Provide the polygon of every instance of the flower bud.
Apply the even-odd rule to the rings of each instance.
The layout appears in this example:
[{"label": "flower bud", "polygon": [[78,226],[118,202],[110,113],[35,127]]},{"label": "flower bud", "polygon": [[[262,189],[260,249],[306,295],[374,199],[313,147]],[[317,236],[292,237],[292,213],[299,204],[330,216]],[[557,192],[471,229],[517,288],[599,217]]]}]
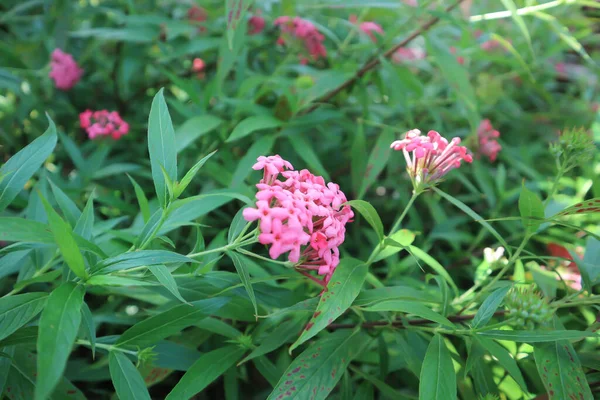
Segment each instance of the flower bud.
[{"label": "flower bud", "polygon": [[552,319],[554,311],[546,299],[540,292],[535,290],[533,285],[527,288],[521,289],[513,288],[507,295],[505,299],[505,306],[508,311],[508,317],[513,318],[513,325],[518,328],[532,330],[540,328],[548,325]]}]

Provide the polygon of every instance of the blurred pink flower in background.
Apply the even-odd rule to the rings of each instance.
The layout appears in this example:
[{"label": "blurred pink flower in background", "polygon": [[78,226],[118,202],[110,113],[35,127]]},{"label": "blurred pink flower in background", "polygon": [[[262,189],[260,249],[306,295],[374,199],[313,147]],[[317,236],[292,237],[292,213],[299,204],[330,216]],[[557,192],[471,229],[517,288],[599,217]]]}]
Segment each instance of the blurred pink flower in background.
[{"label": "blurred pink flower in background", "polygon": [[418,0],[402,0],[403,3],[409,6],[413,7],[417,7],[418,5]]},{"label": "blurred pink flower in background", "polygon": [[204,70],[206,65],[203,59],[199,58],[194,58],[192,66],[192,71],[196,73],[196,75],[199,79],[203,79],[205,76]]},{"label": "blurred pink flower in background", "polygon": [[426,52],[421,48],[405,47],[401,47],[393,53],[392,57],[392,61],[396,63],[400,63],[409,61],[420,60],[424,59],[426,56]]},{"label": "blurred pink flower in background", "polygon": [[95,111],[87,110],[79,115],[81,128],[85,129],[88,135],[89,139],[95,139],[104,136],[110,136],[116,140],[129,132],[129,124],[121,119],[117,111],[110,112],[106,110]]},{"label": "blurred pink flower in background", "polygon": [[[302,42],[307,53],[312,57],[313,61],[317,61],[321,57],[327,57],[327,52],[322,43],[325,38],[311,22],[297,17],[292,18],[288,16],[283,16],[277,18],[274,22],[274,26],[279,26],[282,34],[279,38],[277,42],[282,45],[286,44],[290,37],[300,40]],[[308,59],[304,55],[300,54],[300,62],[304,64],[308,63]]]},{"label": "blurred pink flower in background", "polygon": [[[367,35],[368,35],[373,42],[377,42],[377,38],[374,33],[375,32],[383,36],[384,31],[380,25],[374,22],[363,22],[359,24],[359,29]],[[357,24],[357,18],[355,15],[351,15],[349,19],[350,23]]]},{"label": "blurred pink flower in background", "polygon": [[[207,15],[206,10],[196,5],[194,5],[188,9],[187,13],[188,21],[193,24],[197,25],[207,20]],[[198,31],[202,32],[206,32],[206,27],[202,26],[198,26]]]},{"label": "blurred pink flower in background", "polygon": [[[560,257],[566,259],[562,261],[559,261],[557,266],[556,262],[552,262],[556,267],[560,277],[557,276],[557,280],[563,279],[568,286],[575,290],[582,290],[582,280],[580,272],[574,259],[568,249],[561,245],[556,243],[547,243],[547,249],[551,256],[556,257]],[[583,249],[578,247],[575,251],[581,259],[583,256]]]},{"label": "blurred pink flower in background", "polygon": [[78,82],[83,74],[83,70],[78,65],[74,59],[70,54],[64,52],[60,49],[55,49],[51,55],[51,70],[49,74],[49,77],[54,80],[56,88],[60,90],[69,90]]},{"label": "blurred pink flower in background", "polygon": [[250,18],[248,22],[249,29],[248,33],[251,35],[259,34],[260,33],[264,30],[265,26],[265,19],[259,15],[255,15],[251,17]]},{"label": "blurred pink flower in background", "polygon": [[[465,58],[462,56],[457,56],[456,59],[459,64],[464,65],[465,61]],[[449,49],[450,53],[454,55],[456,55],[458,52],[457,48],[453,46],[452,45]]]},{"label": "blurred pink flower in background", "polygon": [[493,129],[492,125],[489,119],[484,119],[480,124],[477,131],[478,139],[479,146],[478,153],[489,157],[490,161],[494,162],[496,159],[498,154],[502,148],[496,139],[499,138],[500,134],[498,130]]}]

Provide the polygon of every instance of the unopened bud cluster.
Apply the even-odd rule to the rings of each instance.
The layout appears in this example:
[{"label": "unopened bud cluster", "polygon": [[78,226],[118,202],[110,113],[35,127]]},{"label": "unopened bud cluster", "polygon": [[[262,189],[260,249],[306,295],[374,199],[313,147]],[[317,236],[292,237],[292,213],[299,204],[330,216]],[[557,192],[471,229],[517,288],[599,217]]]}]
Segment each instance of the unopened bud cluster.
[{"label": "unopened bud cluster", "polygon": [[533,285],[525,289],[512,289],[507,295],[505,299],[505,305],[509,312],[508,316],[516,327],[523,328],[531,330],[548,325],[552,319],[554,311],[544,296],[540,293],[534,290]]},{"label": "unopened bud cluster", "polygon": [[578,165],[582,165],[587,161],[591,159],[596,148],[591,134],[581,127],[580,129],[569,129],[561,132],[557,142],[551,144],[550,148],[560,164],[564,166],[565,173]]}]

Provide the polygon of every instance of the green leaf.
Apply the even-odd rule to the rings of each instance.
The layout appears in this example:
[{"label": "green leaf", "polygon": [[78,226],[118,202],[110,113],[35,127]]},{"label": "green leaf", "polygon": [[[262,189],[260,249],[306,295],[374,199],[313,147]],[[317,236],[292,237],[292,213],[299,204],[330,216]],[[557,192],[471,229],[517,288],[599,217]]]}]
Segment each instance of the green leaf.
[{"label": "green leaf", "polygon": [[330,179],[329,175],[325,168],[322,164],[317,154],[311,145],[303,135],[295,134],[288,137],[288,141],[289,140],[294,150],[306,163],[310,168],[310,170],[316,174],[321,175],[327,181],[331,180]]},{"label": "green leaf", "polygon": [[173,182],[177,180],[177,153],[175,145],[175,136],[170,114],[164,96],[164,89],[161,89],[154,98],[151,107],[148,124],[148,147],[151,164],[152,175],[159,203],[163,208],[166,206],[168,198],[168,191],[165,178],[163,175],[162,168],[165,170],[167,175]]},{"label": "green leaf", "polygon": [[0,340],[7,337],[27,323],[42,311],[46,303],[47,297],[46,293],[37,293],[37,292],[4,297],[0,298]]},{"label": "green leaf", "polygon": [[35,345],[37,340],[38,334],[38,326],[27,326],[19,329],[9,336],[4,339],[0,341],[0,348],[3,347],[16,345],[23,344],[31,345]]},{"label": "green leaf", "polygon": [[365,201],[361,200],[351,200],[346,203],[359,212],[371,226],[375,231],[380,241],[384,239],[384,229],[383,224],[377,212],[373,206],[369,203]]},{"label": "green leaf", "polygon": [[451,400],[457,398],[456,374],[455,373],[451,355],[445,344],[442,336],[436,333],[427,349],[421,370],[419,388],[419,400],[424,400],[433,399],[431,400],[446,399]]},{"label": "green leaf", "polygon": [[95,358],[96,331],[95,323],[94,322],[92,313],[87,304],[84,302],[81,309],[82,318],[83,326],[89,341],[90,341],[92,353],[93,358]]},{"label": "green leaf", "polygon": [[228,230],[227,239],[227,243],[231,243],[238,238],[248,223],[243,216],[243,212],[246,207],[243,207],[237,212],[232,221]]},{"label": "green leaf", "polygon": [[139,184],[129,174],[127,175],[133,186],[140,209],[144,222],[148,222],[150,218],[151,214],[150,215],[150,210],[147,198],[143,190]]},{"label": "green leaf", "polygon": [[21,280],[14,285],[14,290],[21,290],[26,287],[32,284],[36,283],[51,282],[60,276],[61,276],[62,272],[60,269],[57,269],[52,271],[41,274],[28,279]]},{"label": "green leaf", "polygon": [[381,250],[375,258],[373,262],[376,262],[389,257],[399,252],[400,250],[405,249],[413,243],[416,235],[411,231],[404,229],[402,229],[392,234],[384,242],[385,247]]},{"label": "green leaf", "polygon": [[154,41],[160,34],[158,27],[154,27],[146,24],[147,25],[142,25],[119,28],[87,28],[69,32],[69,37],[82,38],[93,38],[99,41],[112,41],[138,43],[149,43]]},{"label": "green leaf", "polygon": [[230,345],[212,351],[202,355],[190,368],[183,376],[166,398],[166,400],[171,400],[188,399],[205,389],[211,383],[231,367],[243,355],[245,350],[236,345]]},{"label": "green leaf", "polygon": [[4,346],[0,346],[0,354],[5,353],[7,357],[0,355],[0,393],[4,393],[5,386],[7,382],[10,369],[11,369],[13,354],[14,356],[15,347],[11,346],[10,347]]},{"label": "green leaf", "polygon": [[179,300],[184,303],[187,303],[185,299],[181,295],[178,288],[175,280],[166,266],[161,264],[158,264],[147,267],[150,271],[165,288],[171,293]]},{"label": "green leaf", "polygon": [[368,343],[369,339],[358,330],[339,330],[322,338],[314,343],[297,357],[286,370],[269,396],[267,400],[276,400],[281,394],[285,394],[287,400],[302,400],[307,399],[324,400],[334,388],[344,373],[349,363],[357,356]]},{"label": "green leaf", "polygon": [[74,227],[81,215],[81,211],[77,207],[75,203],[57,186],[50,180],[48,180],[54,195],[54,197],[64,216],[68,223],[73,227]]},{"label": "green leaf", "polygon": [[156,286],[156,283],[142,280],[129,278],[125,277],[108,275],[94,275],[89,278],[86,282],[87,285],[96,286],[124,286],[128,287],[145,286]]},{"label": "green leaf", "polygon": [[383,130],[371,152],[365,169],[365,174],[364,174],[361,187],[359,191],[358,199],[362,199],[364,196],[368,188],[373,184],[380,173],[382,172],[386,165],[391,154],[390,144],[394,139],[394,132],[390,129]]},{"label": "green leaf", "polygon": [[425,319],[436,322],[442,325],[452,328],[456,328],[452,322],[438,313],[417,302],[400,300],[386,300],[361,309],[367,312],[383,312],[387,311],[396,312],[401,312],[409,314],[413,314]]},{"label": "green leaf", "polygon": [[92,274],[102,273],[105,274],[109,272],[119,271],[142,266],[175,263],[195,263],[196,261],[180,254],[164,250],[142,250],[138,251],[125,253],[101,261],[92,268]]},{"label": "green leaf", "polygon": [[40,167],[53,151],[57,142],[56,128],[54,123],[48,115],[49,126],[45,133],[26,146],[9,159],[0,169],[0,176],[4,177],[0,182],[0,213],[4,210],[21,191],[27,182]]},{"label": "green leaf", "polygon": [[354,136],[351,149],[351,176],[353,193],[358,194],[362,186],[366,171],[367,161],[365,152],[366,146],[366,139],[364,129],[364,123],[360,119]]},{"label": "green leaf", "polygon": [[237,43],[233,43],[235,39],[240,37],[240,35],[236,35],[236,31],[240,30],[245,33],[247,31],[246,14],[251,5],[254,0],[226,0],[225,16],[227,23],[226,35],[229,49],[232,50],[237,47]]},{"label": "green leaf", "polygon": [[472,323],[472,328],[475,329],[485,326],[490,320],[493,316],[497,309],[500,305],[511,287],[507,286],[502,288],[498,289],[490,294],[485,300],[480,307],[475,316]]},{"label": "green leaf", "polygon": [[83,238],[87,240],[91,239],[93,235],[93,228],[95,219],[94,214],[94,210],[93,197],[91,194],[82,213],[77,221],[73,230],[74,233],[79,235]]},{"label": "green leaf", "polygon": [[543,331],[496,330],[489,330],[491,331],[478,332],[476,335],[498,340],[506,340],[510,341],[531,343],[550,342],[561,340],[578,340],[597,335],[593,332],[569,330]]},{"label": "green leaf", "polygon": [[186,174],[178,184],[176,184],[174,198],[178,198],[184,191],[195,176],[199,170],[205,163],[205,162],[215,154],[217,150],[215,150],[197,162]]},{"label": "green leaf", "polygon": [[600,213],[600,198],[591,198],[593,199],[583,201],[576,204],[572,206],[568,207],[554,215],[550,218],[557,218],[562,216],[577,215],[592,213]]},{"label": "green leaf", "polygon": [[336,268],[327,287],[326,291],[322,294],[315,312],[298,339],[290,348],[290,352],[311,338],[324,329],[349,308],[359,293],[362,287],[368,271],[368,267],[360,261],[352,258],[344,258]]},{"label": "green leaf", "polygon": [[176,144],[176,148],[178,153],[185,149],[195,141],[218,127],[223,122],[221,119],[211,115],[204,115],[193,117],[186,121],[175,130]]},{"label": "green leaf", "polygon": [[120,400],[150,400],[151,398],[145,383],[142,377],[131,361],[123,353],[116,351],[109,352],[109,367],[111,379],[117,395]]},{"label": "green leaf", "polygon": [[252,285],[250,281],[250,276],[246,267],[244,257],[243,257],[237,253],[228,251],[226,253],[233,262],[238,275],[239,275],[240,280],[244,286],[249,297],[253,305],[256,318],[258,318],[258,311],[256,299]]},{"label": "green leaf", "polygon": [[521,191],[518,204],[519,209],[522,219],[522,223],[525,229],[526,235],[530,235],[536,232],[543,221],[545,216],[544,213],[544,207],[542,202],[535,193],[529,190],[523,184]]},{"label": "green leaf", "polygon": [[534,53],[531,40],[531,37],[526,24],[522,16],[518,13],[518,9],[516,5],[513,0],[501,0],[504,6],[509,10],[514,21],[520,30],[528,45],[530,53],[534,58]]},{"label": "green leaf", "polygon": [[474,338],[488,351],[511,376],[524,391],[527,391],[527,386],[517,363],[510,353],[504,347],[490,339],[479,337]]},{"label": "green leaf", "polygon": [[256,131],[276,128],[282,126],[283,122],[271,116],[253,116],[245,119],[240,122],[234,129],[229,137],[225,142],[231,142],[242,138]]},{"label": "green leaf", "polygon": [[451,277],[443,266],[439,262],[419,248],[411,245],[408,248],[410,253],[424,262],[432,268],[436,272],[445,279],[452,288],[455,294],[458,295],[458,288]]},{"label": "green leaf", "polygon": [[[577,399],[590,400],[594,399],[589,387],[586,377],[577,354],[570,342],[566,340],[558,340],[552,343],[539,343],[534,345],[534,355],[537,368],[545,388],[548,392],[550,400],[569,399]],[[554,323],[554,329],[565,329],[555,316]]]},{"label": "green leaf", "polygon": [[86,279],[88,275],[85,266],[83,256],[74,237],[73,232],[69,224],[64,221],[41,194],[39,195],[47,214],[51,231],[62,255],[64,260],[70,269],[81,279]]},{"label": "green leaf", "polygon": [[74,342],[80,326],[81,318],[81,308],[85,292],[83,287],[71,282],[66,282],[54,290],[49,297],[46,306],[41,315],[37,345],[37,352],[38,356],[37,363],[38,374],[35,391],[35,400],[45,400],[51,395],[62,376]]},{"label": "green leaf", "polygon": [[276,136],[272,134],[263,135],[252,144],[246,153],[238,163],[231,180],[231,187],[239,187],[253,171],[251,166],[256,163],[258,157],[262,155],[269,154],[276,140]]},{"label": "green leaf", "polygon": [[119,338],[116,343],[119,346],[129,346],[148,347],[167,337],[178,333],[182,330],[197,323],[202,319],[216,312],[230,300],[227,298],[213,298],[209,299],[195,301],[188,304],[180,304],[164,312],[152,316],[134,325],[125,331]]}]

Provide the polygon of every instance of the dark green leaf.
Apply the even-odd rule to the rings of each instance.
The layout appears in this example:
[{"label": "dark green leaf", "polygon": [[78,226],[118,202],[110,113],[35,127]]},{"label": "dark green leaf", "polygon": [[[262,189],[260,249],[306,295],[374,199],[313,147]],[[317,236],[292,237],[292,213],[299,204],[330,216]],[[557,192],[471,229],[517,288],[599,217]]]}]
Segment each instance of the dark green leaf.
[{"label": "dark green leaf", "polygon": [[136,196],[144,222],[148,222],[150,218],[150,210],[147,198],[143,190],[137,182],[129,175],[127,175],[133,185]]},{"label": "dark green leaf", "polygon": [[425,319],[436,322],[451,328],[455,328],[455,325],[449,320],[438,313],[433,311],[420,303],[416,302],[400,300],[387,300],[375,304],[371,306],[363,308],[364,311],[371,312],[401,312],[409,314],[413,314]]},{"label": "dark green leaf", "polygon": [[4,297],[0,298],[0,339],[4,339],[20,328],[40,313],[46,304],[47,296],[45,293],[37,293],[37,292]]},{"label": "dark green leaf", "polygon": [[86,334],[91,344],[92,355],[95,359],[96,329],[92,313],[87,304],[84,302],[81,309],[82,318],[82,322],[85,329]]},{"label": "dark green leaf", "polygon": [[504,347],[492,340],[482,337],[475,338],[494,358],[496,358],[501,366],[506,369],[506,370],[525,392],[527,390],[527,386],[517,363],[511,354]]},{"label": "dark green leaf", "polygon": [[96,274],[100,272],[104,274],[111,272],[123,270],[143,266],[173,263],[183,263],[194,262],[196,261],[180,254],[163,250],[141,250],[139,251],[125,253],[101,261],[92,268],[92,272]]},{"label": "dark green leaf", "polygon": [[502,288],[498,289],[490,294],[485,300],[480,307],[475,316],[472,323],[472,328],[475,329],[485,326],[490,320],[502,302],[507,293],[510,289],[510,285]]},{"label": "dark green leaf", "polygon": [[317,154],[311,145],[305,137],[301,135],[296,134],[288,136],[288,138],[294,150],[306,163],[314,173],[322,176],[327,181],[331,180],[327,172],[325,168],[322,164]]},{"label": "dark green leaf", "polygon": [[255,358],[269,353],[277,349],[295,337],[301,332],[305,318],[304,316],[297,316],[283,323],[278,326],[266,337],[264,341],[239,363],[243,363]]},{"label": "dark green leaf", "polygon": [[253,171],[251,166],[255,164],[259,156],[269,154],[276,140],[276,135],[268,134],[262,136],[252,144],[246,153],[238,163],[231,180],[231,187],[239,187]]},{"label": "dark green leaf", "polygon": [[435,334],[427,350],[420,375],[419,392],[419,400],[424,400],[433,399],[431,400],[446,399],[451,400],[457,398],[457,391],[456,376],[451,355],[445,344],[442,335]]},{"label": "dark green leaf", "polygon": [[199,170],[206,162],[210,158],[217,152],[215,150],[201,159],[191,168],[177,185],[176,184],[175,190],[174,197],[177,198],[182,194],[192,180],[196,175]]},{"label": "dark green leaf", "polygon": [[258,309],[254,292],[250,278],[247,268],[245,264],[245,258],[239,254],[234,252],[228,252],[226,253],[233,262],[241,281],[245,288],[254,308],[255,314],[258,319]]},{"label": "dark green leaf", "polygon": [[358,199],[362,199],[367,190],[375,181],[378,176],[384,169],[391,154],[390,144],[394,139],[394,132],[390,129],[383,130],[371,152],[365,169],[365,174],[364,174],[361,187],[359,191]]},{"label": "dark green leaf", "polygon": [[81,215],[81,211],[78,209],[76,204],[57,186],[50,180],[49,181],[50,185],[54,195],[54,197],[63,214],[68,223],[73,227],[75,226],[77,222]]},{"label": "dark green leaf", "polygon": [[592,332],[569,330],[543,331],[492,330],[490,331],[480,332],[476,335],[498,340],[506,340],[510,341],[531,343],[550,342],[558,341],[562,339],[567,340],[578,340],[596,335]]},{"label": "dark green leaf", "polygon": [[195,141],[206,134],[215,129],[223,122],[221,119],[211,115],[203,115],[194,117],[186,121],[180,126],[179,126],[175,132],[177,152],[181,152]]},{"label": "dark green leaf", "polygon": [[109,355],[109,366],[111,379],[117,395],[120,400],[149,400],[151,399],[143,379],[139,372],[128,358],[123,353],[116,351],[111,351]]},{"label": "dark green leaf", "polygon": [[169,270],[166,266],[161,264],[153,265],[147,267],[150,271],[165,288],[170,292],[179,300],[184,303],[186,303],[185,299],[181,295],[178,288],[174,278]]},{"label": "dark green leaf", "polygon": [[283,122],[273,117],[269,116],[253,116],[245,119],[240,122],[234,129],[229,137],[226,142],[231,142],[242,138],[258,130],[271,129],[279,127],[283,125]]},{"label": "dark green leaf", "polygon": [[380,241],[384,239],[384,229],[383,224],[377,212],[373,206],[369,203],[365,201],[361,200],[351,200],[346,203],[360,213],[371,226],[375,231],[378,236]]},{"label": "dark green leaf", "polygon": [[91,239],[93,235],[93,229],[95,217],[94,216],[94,210],[93,197],[91,194],[79,218],[76,222],[73,232],[79,235],[83,238],[87,240]]}]

